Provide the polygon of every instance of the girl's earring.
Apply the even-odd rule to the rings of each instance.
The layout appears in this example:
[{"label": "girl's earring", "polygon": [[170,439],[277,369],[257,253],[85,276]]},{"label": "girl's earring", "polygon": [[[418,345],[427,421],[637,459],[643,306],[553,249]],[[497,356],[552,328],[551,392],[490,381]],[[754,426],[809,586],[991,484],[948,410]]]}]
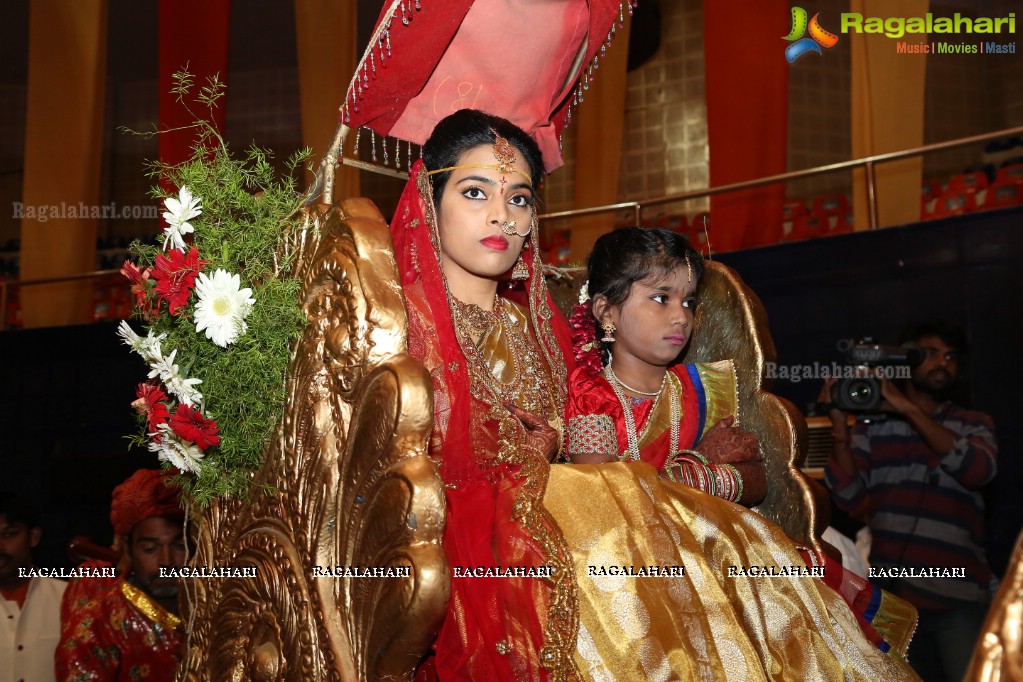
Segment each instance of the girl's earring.
[{"label": "girl's earring", "polygon": [[608,322],[602,324],[602,328],[604,331],[604,336],[601,340],[601,342],[607,344],[615,342],[614,333],[616,330],[615,324]]},{"label": "girl's earring", "polygon": [[529,275],[529,269],[527,264],[521,254],[512,270],[511,279],[520,281],[528,279]]}]

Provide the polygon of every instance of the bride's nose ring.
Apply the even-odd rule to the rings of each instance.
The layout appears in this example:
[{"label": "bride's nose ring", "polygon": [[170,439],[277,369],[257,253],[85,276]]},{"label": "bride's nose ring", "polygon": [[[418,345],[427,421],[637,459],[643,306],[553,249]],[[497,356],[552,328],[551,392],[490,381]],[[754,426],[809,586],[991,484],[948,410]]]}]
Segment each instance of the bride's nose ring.
[{"label": "bride's nose ring", "polygon": [[528,236],[530,230],[528,230],[524,233],[518,233],[515,229],[518,221],[505,221],[500,226],[501,231],[508,236],[513,236],[524,237]]}]

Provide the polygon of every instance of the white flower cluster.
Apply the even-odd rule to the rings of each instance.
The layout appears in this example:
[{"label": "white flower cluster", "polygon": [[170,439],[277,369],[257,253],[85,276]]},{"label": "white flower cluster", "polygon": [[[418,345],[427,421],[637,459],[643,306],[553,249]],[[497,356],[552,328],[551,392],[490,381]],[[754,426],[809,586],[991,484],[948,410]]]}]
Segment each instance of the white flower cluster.
[{"label": "white flower cluster", "polygon": [[588,289],[589,283],[587,279],[583,284],[580,289],[578,302],[581,304],[585,304],[590,298]]},{"label": "white flower cluster", "polygon": [[183,250],[185,249],[184,235],[194,232],[194,228],[188,221],[201,215],[202,211],[200,198],[194,196],[186,186],[181,186],[178,199],[169,197],[164,200],[166,210],[162,215],[168,225],[164,230],[165,237],[164,246],[165,251],[169,246]]},{"label": "white flower cluster", "polygon": [[205,453],[195,444],[184,440],[177,436],[169,425],[165,423],[157,426],[158,432],[150,436],[159,436],[159,440],[155,438],[147,445],[149,450],[158,454],[158,460],[169,462],[183,472],[200,473],[200,461]]},{"label": "white flower cluster", "polygon": [[211,278],[204,273],[199,273],[195,287],[199,299],[195,310],[196,332],[205,331],[207,337],[220,347],[224,347],[236,341],[248,329],[245,319],[249,314],[255,301],[250,288],[241,288],[239,274],[231,274],[222,269],[217,269]]},{"label": "white flower cluster", "polygon": [[202,383],[201,379],[184,377],[180,371],[179,366],[174,361],[178,350],[174,350],[166,357],[162,355],[161,343],[166,337],[166,333],[155,337],[150,330],[145,338],[141,337],[130,328],[126,321],[122,321],[118,328],[118,333],[125,343],[141,356],[151,367],[149,378],[159,377],[169,393],[177,397],[180,402],[191,407],[202,402],[202,394],[193,386]]}]

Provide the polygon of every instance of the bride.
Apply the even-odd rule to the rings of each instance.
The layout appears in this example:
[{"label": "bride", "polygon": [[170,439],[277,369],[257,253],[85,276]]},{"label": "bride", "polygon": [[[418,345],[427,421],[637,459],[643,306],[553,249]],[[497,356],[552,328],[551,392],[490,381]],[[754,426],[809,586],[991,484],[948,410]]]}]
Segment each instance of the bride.
[{"label": "bride", "polygon": [[[424,147],[395,212],[392,234],[408,312],[409,350],[431,372],[436,420],[430,449],[445,483],[448,508],[444,545],[453,573],[449,610],[430,658],[420,667],[419,678],[450,680],[694,679],[716,680],[817,679],[885,680],[916,679],[907,665],[870,645],[840,597],[817,580],[803,578],[765,579],[728,577],[727,567],[804,565],[793,543],[774,525],[744,508],[658,478],[653,468],[641,463],[550,465],[562,449],[562,421],[571,345],[567,324],[555,308],[544,283],[538,247],[536,193],[544,169],[538,148],[529,136],[506,120],[464,109],[440,121]],[[682,575],[640,578],[622,575],[616,566],[685,566]]]}]

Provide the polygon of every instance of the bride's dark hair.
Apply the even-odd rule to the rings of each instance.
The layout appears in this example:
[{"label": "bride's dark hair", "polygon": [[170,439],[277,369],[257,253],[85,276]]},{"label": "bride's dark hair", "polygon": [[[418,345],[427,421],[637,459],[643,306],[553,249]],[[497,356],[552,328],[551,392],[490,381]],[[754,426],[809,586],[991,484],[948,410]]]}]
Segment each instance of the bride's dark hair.
[{"label": "bride's dark hair", "polygon": [[[534,195],[540,182],[544,169],[541,153],[537,144],[528,134],[507,120],[472,109],[462,109],[441,120],[436,126],[423,147],[423,160],[427,171],[456,166],[465,152],[481,145],[492,145],[496,140],[495,133],[505,138],[517,148],[528,164]],[[434,202],[438,208],[446,184],[450,177],[451,170],[429,176],[433,188]]]}]

